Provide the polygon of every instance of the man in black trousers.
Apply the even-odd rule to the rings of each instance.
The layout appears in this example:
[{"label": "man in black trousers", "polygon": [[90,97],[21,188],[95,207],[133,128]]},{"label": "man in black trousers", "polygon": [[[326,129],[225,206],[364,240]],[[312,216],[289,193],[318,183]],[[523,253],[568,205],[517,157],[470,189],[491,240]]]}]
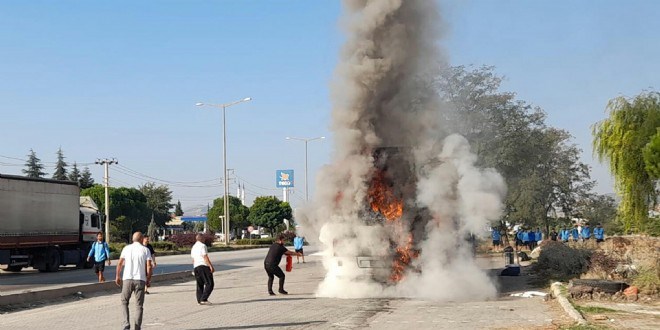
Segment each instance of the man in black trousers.
[{"label": "man in black trousers", "polygon": [[300,256],[300,253],[290,251],[283,245],[284,237],[280,235],[273,244],[272,244],[264,261],[264,267],[268,275],[268,293],[271,295],[275,295],[272,289],[274,278],[276,275],[279,279],[279,288],[278,292],[281,294],[289,294],[284,289],[285,274],[279,266],[279,264],[283,255]]},{"label": "man in black trousers", "polygon": [[208,256],[208,251],[206,246],[203,242],[203,235],[197,233],[196,237],[196,241],[191,250],[191,256],[193,260],[194,272],[197,284],[196,295],[197,301],[199,305],[209,305],[211,304],[208,299],[214,288],[214,280],[213,278],[214,268]]}]

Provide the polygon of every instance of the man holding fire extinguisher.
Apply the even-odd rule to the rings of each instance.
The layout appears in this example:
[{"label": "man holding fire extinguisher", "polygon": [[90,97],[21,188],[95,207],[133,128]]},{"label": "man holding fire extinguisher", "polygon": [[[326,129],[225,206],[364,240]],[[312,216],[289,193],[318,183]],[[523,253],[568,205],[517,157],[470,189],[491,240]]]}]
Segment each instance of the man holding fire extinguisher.
[{"label": "man holding fire extinguisher", "polygon": [[279,279],[279,288],[278,292],[281,294],[289,294],[284,289],[285,274],[279,266],[279,264],[283,255],[292,256],[300,256],[300,253],[289,251],[284,245],[284,236],[279,235],[274,243],[272,244],[264,261],[264,267],[268,275],[268,293],[271,295],[275,295],[272,289],[274,278],[276,275]]}]

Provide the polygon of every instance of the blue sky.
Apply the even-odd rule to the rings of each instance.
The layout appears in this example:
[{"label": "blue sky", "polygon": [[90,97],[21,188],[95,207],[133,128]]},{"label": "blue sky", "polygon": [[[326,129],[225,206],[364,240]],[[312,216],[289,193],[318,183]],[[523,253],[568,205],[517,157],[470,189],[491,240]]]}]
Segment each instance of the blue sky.
[{"label": "blue sky", "polygon": [[[97,158],[116,157],[121,163],[110,170],[113,185],[141,185],[152,177],[164,182],[180,182],[170,186],[185,207],[208,202],[223,192],[220,184],[190,183],[222,177],[221,111],[193,106],[196,102],[223,103],[251,96],[253,101],[228,109],[228,162],[238,180],[246,184],[248,201],[256,195],[281,194],[274,186],[276,169],[295,169],[297,187],[291,201],[298,206],[304,197],[303,178],[304,144],[285,140],[286,136],[314,137],[323,135],[329,138],[309,145],[310,178],[314,177],[318,167],[330,161],[332,136],[328,129],[330,114],[329,86],[343,38],[339,23],[341,7],[340,1],[229,1],[115,1],[106,3],[83,1],[1,1],[0,10],[0,112],[2,120],[0,139],[0,173],[20,174],[21,161],[4,157],[25,158],[30,148],[52,169],[56,151],[61,145],[68,162],[91,163]],[[612,182],[605,168],[591,158],[590,125],[603,118],[606,101],[619,95],[632,95],[660,85],[660,45],[657,41],[659,3],[652,1],[599,1],[597,5],[592,1],[452,1],[441,2],[446,31],[441,41],[451,64],[495,65],[498,73],[505,76],[504,89],[517,92],[518,97],[547,110],[549,124],[569,130],[585,152],[584,161],[592,165],[599,192],[612,192]],[[90,164],[95,180],[102,182],[102,167]]]}]

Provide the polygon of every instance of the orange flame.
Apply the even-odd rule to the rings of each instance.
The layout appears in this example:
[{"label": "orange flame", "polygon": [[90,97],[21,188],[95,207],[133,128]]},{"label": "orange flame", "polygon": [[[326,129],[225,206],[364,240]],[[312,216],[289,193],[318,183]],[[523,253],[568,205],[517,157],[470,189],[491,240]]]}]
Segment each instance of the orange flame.
[{"label": "orange flame", "polygon": [[403,213],[403,201],[396,197],[391,187],[387,184],[384,171],[379,171],[374,177],[371,182],[371,185],[368,191],[368,194],[370,198],[370,205],[373,211],[382,214],[387,220],[392,221],[399,219]]},{"label": "orange flame", "polygon": [[418,251],[413,250],[413,238],[412,234],[409,234],[407,242],[405,246],[401,246],[397,247],[396,252],[397,258],[393,261],[392,268],[392,272],[390,278],[391,282],[400,282],[404,277],[404,272],[406,268],[411,264],[412,259],[417,258],[419,254]]}]

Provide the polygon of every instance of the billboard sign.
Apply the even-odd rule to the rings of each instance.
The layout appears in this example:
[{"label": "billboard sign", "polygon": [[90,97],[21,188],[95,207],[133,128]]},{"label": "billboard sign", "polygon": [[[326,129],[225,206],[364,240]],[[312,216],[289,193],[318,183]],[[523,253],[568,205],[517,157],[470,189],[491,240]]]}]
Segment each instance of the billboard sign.
[{"label": "billboard sign", "polygon": [[294,187],[294,171],[292,170],[277,170],[276,173],[276,187],[279,188],[290,188]]}]

